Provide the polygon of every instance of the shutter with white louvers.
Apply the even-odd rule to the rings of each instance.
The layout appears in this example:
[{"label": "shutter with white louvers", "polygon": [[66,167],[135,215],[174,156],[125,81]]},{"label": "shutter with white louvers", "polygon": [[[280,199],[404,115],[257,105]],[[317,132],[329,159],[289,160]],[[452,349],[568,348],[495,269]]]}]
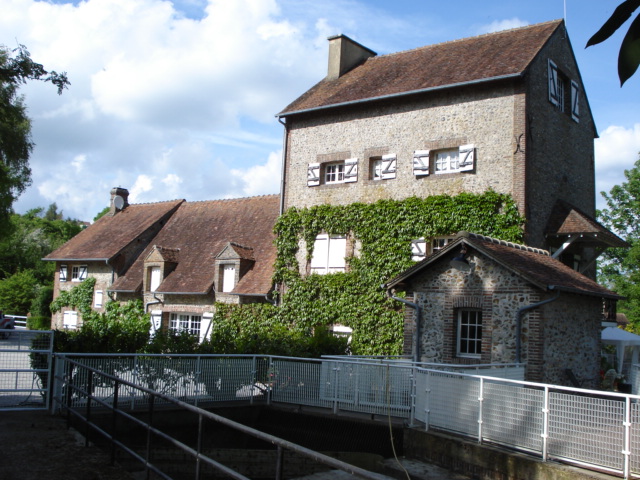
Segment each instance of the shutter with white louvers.
[{"label": "shutter with white louvers", "polygon": [[210,333],[211,325],[213,317],[213,313],[207,312],[209,313],[204,313],[201,321],[200,330],[200,341],[201,343],[206,340],[210,338]]},{"label": "shutter with white louvers", "polygon": [[347,183],[353,182],[357,182],[358,172],[358,158],[353,158],[351,159],[346,159],[344,163],[345,165],[344,178],[344,182]]},{"label": "shutter with white louvers", "polygon": [[381,179],[391,179],[396,178],[396,170],[397,160],[395,154],[391,154],[387,155],[383,155],[382,158]]},{"label": "shutter with white louvers", "polygon": [[309,186],[318,186],[320,183],[320,163],[308,163],[307,184]]},{"label": "shutter with white louvers", "polygon": [[549,101],[554,105],[558,107],[560,106],[560,101],[558,89],[558,69],[555,63],[550,59],[548,61],[548,73],[549,95]]},{"label": "shutter with white louvers", "polygon": [[85,280],[87,277],[87,266],[85,265],[83,265],[79,267],[79,280]]},{"label": "shutter with white louvers", "polygon": [[420,238],[418,239],[412,240],[411,245],[412,256],[412,260],[419,261],[426,257],[426,242],[424,238]]},{"label": "shutter with white louvers", "polygon": [[579,105],[580,89],[578,85],[575,81],[571,81],[571,116],[574,121],[579,122]]},{"label": "shutter with white louvers", "polygon": [[415,176],[422,176],[429,175],[429,150],[415,150],[413,157],[413,172]]},{"label": "shutter with white louvers", "polygon": [[474,156],[475,150],[474,145],[470,144],[471,145],[464,145],[459,147],[459,171],[463,172],[466,171],[472,171],[474,167]]}]

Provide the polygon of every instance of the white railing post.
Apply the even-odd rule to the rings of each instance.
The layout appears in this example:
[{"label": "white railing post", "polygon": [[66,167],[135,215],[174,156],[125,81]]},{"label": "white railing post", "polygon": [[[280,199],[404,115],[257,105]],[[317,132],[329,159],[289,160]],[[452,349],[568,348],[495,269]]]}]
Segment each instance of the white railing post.
[{"label": "white railing post", "polygon": [[631,402],[630,397],[627,396],[625,399],[625,418],[623,423],[624,427],[624,445],[622,453],[623,455],[623,475],[625,480],[630,478],[630,466],[631,444],[631,412],[630,404]]},{"label": "white railing post", "polygon": [[548,456],[548,448],[549,426],[549,393],[549,387],[545,386],[544,389],[544,399],[542,412],[543,414],[543,430],[541,434],[542,440],[542,460],[546,463]]},{"label": "white railing post", "polygon": [[410,410],[409,426],[414,428],[415,424],[416,397],[417,393],[417,380],[416,369],[415,364],[412,369],[411,378],[411,386],[409,402],[410,402],[409,408]]},{"label": "white railing post", "polygon": [[431,371],[426,371],[425,392],[425,431],[429,431],[430,415],[430,405],[431,383]]},{"label": "white railing post", "polygon": [[483,425],[483,413],[484,391],[484,378],[480,378],[480,384],[478,400],[479,404],[478,413],[478,442],[482,444],[483,433],[482,429]]},{"label": "white railing post", "polygon": [[[334,374],[334,396],[333,409],[333,413],[336,414],[338,413],[338,373],[340,370],[339,366],[337,366],[333,368]],[[336,365],[340,365],[337,362]]]},{"label": "white railing post", "polygon": [[197,407],[199,402],[200,392],[200,383],[201,377],[202,371],[201,373],[202,368],[201,357],[199,354],[196,358],[196,365],[194,378],[195,388],[195,406]]},{"label": "white railing post", "polygon": [[[137,385],[141,385],[138,381],[138,356],[136,355],[134,356],[133,371],[132,375],[133,377],[133,383]],[[131,405],[132,412],[135,408],[135,393],[134,389],[130,389]]]}]

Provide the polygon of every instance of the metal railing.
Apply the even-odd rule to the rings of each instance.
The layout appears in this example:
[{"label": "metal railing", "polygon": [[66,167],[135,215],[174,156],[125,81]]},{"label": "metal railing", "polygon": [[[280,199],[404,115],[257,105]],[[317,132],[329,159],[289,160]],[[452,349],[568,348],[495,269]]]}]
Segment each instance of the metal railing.
[{"label": "metal railing", "polygon": [[[72,357],[82,364],[128,382],[120,391],[120,402],[126,401],[129,409],[149,404],[147,396],[141,395],[138,386],[163,392],[155,401],[160,402],[170,397],[178,397],[186,404],[203,406],[225,401],[283,403],[327,408],[334,412],[345,411],[406,418],[410,426],[424,425],[424,428],[456,433],[484,442],[501,445],[537,456],[545,461],[553,459],[597,470],[602,470],[628,478],[640,473],[640,396],[556,386],[510,379],[523,373],[521,364],[498,368],[494,365],[472,366],[472,374],[463,372],[468,369],[458,365],[434,368],[395,359],[353,359],[341,358],[307,359],[265,356],[113,356],[80,355]],[[65,383],[86,384],[87,380],[81,370],[58,372],[54,400],[67,408],[81,408],[87,400],[81,396],[63,397]],[[94,395],[106,405],[112,404],[116,386],[110,376],[105,376],[92,386]],[[58,361],[59,368],[66,362]]]},{"label": "metal railing", "polygon": [[[144,465],[147,476],[152,472],[162,478],[171,479],[152,459],[153,442],[162,442],[178,449],[193,460],[193,477],[197,480],[203,477],[207,466],[233,479],[250,480],[246,476],[226,466],[204,453],[203,444],[204,421],[214,422],[276,446],[275,480],[282,480],[284,468],[284,452],[289,451],[335,469],[341,470],[361,478],[373,480],[393,480],[389,477],[369,471],[244,425],[182,401],[174,397],[136,384],[114,375],[108,374],[67,357],[61,357],[60,362],[65,366],[57,372],[66,371],[64,378],[56,377],[56,381],[64,382],[64,395],[58,398],[58,405],[65,410],[68,416],[80,419],[85,425],[85,440],[94,431],[110,440],[112,445],[111,458],[115,459],[116,449],[120,449]],[[154,410],[158,404],[172,405],[197,416],[198,428],[195,444],[191,445],[170,435],[155,427],[153,423]],[[127,413],[130,406],[125,398],[123,410],[119,392],[124,388],[147,400],[148,422]],[[146,443],[142,449],[128,445],[123,434],[127,429],[118,428],[118,424],[126,421],[147,431]],[[112,414],[111,426],[107,429],[92,421],[92,411],[96,408],[107,408]],[[100,396],[93,393],[96,388],[100,388],[106,384],[112,385],[113,393],[108,402]],[[80,409],[72,409],[72,398],[83,399],[84,408]]]}]

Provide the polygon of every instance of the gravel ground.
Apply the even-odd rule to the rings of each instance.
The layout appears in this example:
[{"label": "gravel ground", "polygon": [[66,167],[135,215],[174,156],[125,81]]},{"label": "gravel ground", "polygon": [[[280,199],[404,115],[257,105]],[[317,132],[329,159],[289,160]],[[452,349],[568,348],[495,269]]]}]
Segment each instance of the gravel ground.
[{"label": "gravel ground", "polygon": [[72,429],[67,429],[65,419],[58,416],[51,416],[47,411],[2,411],[0,417],[0,480],[130,480],[134,478],[117,466],[111,466],[109,453],[94,446],[84,447],[84,438]]}]

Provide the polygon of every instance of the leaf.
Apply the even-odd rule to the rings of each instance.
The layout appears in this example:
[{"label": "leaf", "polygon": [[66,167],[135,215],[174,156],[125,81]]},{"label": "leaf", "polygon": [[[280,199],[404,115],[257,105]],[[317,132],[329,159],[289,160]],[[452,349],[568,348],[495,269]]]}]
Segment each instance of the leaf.
[{"label": "leaf", "polygon": [[625,81],[633,75],[637,69],[640,63],[640,15],[638,15],[632,23],[628,31],[623,40],[620,50],[618,60],[618,73],[621,83],[621,87],[625,82]]},{"label": "leaf", "polygon": [[629,19],[631,15],[640,5],[640,0],[626,0],[618,6],[612,15],[598,31],[588,40],[586,47],[600,43],[607,39]]}]

